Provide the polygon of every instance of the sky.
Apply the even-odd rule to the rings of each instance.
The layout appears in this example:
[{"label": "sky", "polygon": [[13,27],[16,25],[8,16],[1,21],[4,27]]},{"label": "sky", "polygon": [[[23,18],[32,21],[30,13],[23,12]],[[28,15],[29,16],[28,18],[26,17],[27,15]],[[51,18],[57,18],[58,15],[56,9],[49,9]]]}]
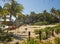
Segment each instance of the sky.
[{"label": "sky", "polygon": [[[16,1],[24,6],[24,8],[22,12],[22,13],[26,14],[30,14],[30,12],[34,11],[36,13],[40,13],[44,11],[42,10],[47,10],[49,12],[52,7],[57,8],[55,9],[60,9],[60,5],[58,4],[60,4],[60,0],[16,0]],[[0,1],[0,5],[3,6],[4,4],[4,2]]]}]

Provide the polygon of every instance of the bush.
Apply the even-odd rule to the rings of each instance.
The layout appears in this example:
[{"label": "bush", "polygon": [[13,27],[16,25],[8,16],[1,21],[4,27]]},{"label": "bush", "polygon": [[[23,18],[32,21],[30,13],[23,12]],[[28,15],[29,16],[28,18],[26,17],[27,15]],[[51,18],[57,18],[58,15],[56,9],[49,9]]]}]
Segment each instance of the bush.
[{"label": "bush", "polygon": [[46,39],[46,35],[47,34],[43,33],[41,35],[42,38],[41,39],[45,40]]},{"label": "bush", "polygon": [[37,29],[35,30],[34,31],[35,34],[39,34],[39,30]]},{"label": "bush", "polygon": [[55,25],[55,33],[58,34],[60,33],[60,25],[59,23],[56,27]]},{"label": "bush", "polygon": [[42,44],[53,44],[49,41],[47,41]]},{"label": "bush", "polygon": [[51,35],[51,29],[53,28],[49,27],[46,27],[44,30],[45,34],[49,35],[47,36],[50,37]]},{"label": "bush", "polygon": [[35,35],[36,34],[39,34],[40,30],[42,32],[45,30],[41,29],[38,29],[34,30]]},{"label": "bush", "polygon": [[54,41],[55,43],[56,44],[60,44],[60,38],[56,37]]},{"label": "bush", "polygon": [[0,41],[1,41],[5,42],[4,41],[8,42],[13,40],[12,36],[10,35],[12,34],[6,33],[0,33]]},{"label": "bush", "polygon": [[24,44],[39,44],[39,42],[33,38],[31,38],[29,42],[28,38],[27,40],[22,43]]},{"label": "bush", "polygon": [[34,25],[47,25],[49,23],[45,21],[41,21],[43,22],[38,22],[32,24]]}]

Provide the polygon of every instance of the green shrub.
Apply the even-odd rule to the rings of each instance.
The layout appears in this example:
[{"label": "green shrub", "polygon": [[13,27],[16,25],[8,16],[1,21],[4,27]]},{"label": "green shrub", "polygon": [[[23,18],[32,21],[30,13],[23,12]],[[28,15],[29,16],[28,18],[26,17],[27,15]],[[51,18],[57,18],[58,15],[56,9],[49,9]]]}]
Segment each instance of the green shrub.
[{"label": "green shrub", "polygon": [[40,30],[42,32],[45,30],[41,29],[38,29],[34,30],[35,35],[36,34],[39,34]]},{"label": "green shrub", "polygon": [[47,27],[44,29],[44,31],[46,35],[46,36],[50,37],[51,35],[51,29],[53,28]]},{"label": "green shrub", "polygon": [[53,44],[49,41],[45,41],[47,42],[41,43],[44,44]]},{"label": "green shrub", "polygon": [[45,21],[41,21],[43,22],[38,22],[32,24],[34,25],[47,25],[49,23]]},{"label": "green shrub", "polygon": [[39,30],[37,29],[35,30],[34,31],[35,34],[39,34]]},{"label": "green shrub", "polygon": [[12,36],[10,35],[12,34],[6,33],[0,33],[0,41],[4,41],[2,42],[7,41],[8,42],[13,40]]},{"label": "green shrub", "polygon": [[56,44],[60,44],[60,38],[56,37],[54,41],[55,43]]},{"label": "green shrub", "polygon": [[41,39],[45,40],[46,38],[46,34],[43,32],[41,35],[42,38]]},{"label": "green shrub", "polygon": [[28,38],[27,40],[22,43],[24,44],[39,44],[39,42],[33,38],[31,38],[29,42]]}]

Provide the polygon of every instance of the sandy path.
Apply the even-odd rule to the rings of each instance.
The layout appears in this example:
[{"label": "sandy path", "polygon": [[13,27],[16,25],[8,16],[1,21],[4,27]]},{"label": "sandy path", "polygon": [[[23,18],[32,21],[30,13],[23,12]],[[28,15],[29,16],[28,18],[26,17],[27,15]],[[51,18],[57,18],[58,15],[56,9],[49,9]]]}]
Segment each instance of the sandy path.
[{"label": "sandy path", "polygon": [[[16,29],[17,30],[10,31],[17,35],[28,35],[29,30],[31,32],[31,36],[34,37],[36,35],[32,32],[34,32],[34,30],[39,29],[44,29],[46,27],[53,27],[57,25],[46,25],[40,26],[32,25],[34,26],[30,25],[25,25],[27,26],[22,26]],[[27,28],[27,30],[24,29]]]},{"label": "sandy path", "polygon": [[[34,26],[30,25],[25,25],[27,26],[21,26],[15,30],[11,30],[10,32],[12,32],[16,35],[20,35],[18,36],[22,35],[24,35],[24,36],[29,34],[28,33],[30,30],[31,34],[31,37],[35,37],[36,36],[33,32],[35,31],[33,30],[40,29],[44,29],[46,27],[53,27],[57,25],[46,25],[40,26],[32,25]],[[19,41],[21,40],[16,40],[16,39],[11,43],[14,43],[18,41]],[[24,29],[27,28],[27,30]],[[28,36],[26,36],[26,37],[27,37]],[[22,37],[23,37],[23,36],[22,36]]]}]

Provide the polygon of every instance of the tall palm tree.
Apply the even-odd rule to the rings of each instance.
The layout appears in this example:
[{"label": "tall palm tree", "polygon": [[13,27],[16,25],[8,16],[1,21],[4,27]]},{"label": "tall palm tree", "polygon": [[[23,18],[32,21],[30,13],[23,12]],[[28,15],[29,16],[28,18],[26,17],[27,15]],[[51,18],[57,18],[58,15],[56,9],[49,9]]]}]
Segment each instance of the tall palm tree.
[{"label": "tall palm tree", "polygon": [[[16,16],[16,13],[18,13],[21,12],[24,9],[22,5],[18,3],[15,0],[7,0],[11,2],[11,4],[8,3],[5,5],[6,8],[6,5],[8,5],[7,8],[9,8],[9,11],[11,12],[12,15]],[[8,6],[10,6],[8,7]],[[9,7],[10,7],[10,8]]]},{"label": "tall palm tree", "polygon": [[11,12],[10,14],[11,5],[9,3],[5,3],[4,7],[2,8],[4,8],[8,11],[9,11],[8,15],[9,13],[10,17],[10,22],[11,20],[11,15],[12,17]]},{"label": "tall palm tree", "polygon": [[3,20],[4,18],[4,23],[6,23],[6,17],[7,13],[10,13],[5,9],[3,9],[2,14]]},{"label": "tall palm tree", "polygon": [[[15,1],[11,1],[14,2],[10,4],[8,3],[5,4],[4,8],[8,8],[7,9],[12,15],[16,17],[17,13],[21,13],[22,9],[23,11],[23,6]],[[11,15],[10,14],[10,16],[11,16]]]},{"label": "tall palm tree", "polygon": [[[7,3],[4,5],[4,9],[5,7],[10,13],[10,22],[11,20],[11,15],[15,16],[16,20],[18,21],[17,18],[18,13],[21,13],[23,9],[24,9],[22,5],[18,3],[14,0],[10,0],[11,2],[12,3]],[[16,24],[16,23],[15,22],[15,24]],[[18,22],[17,22],[17,23],[18,23]]]},{"label": "tall palm tree", "polygon": [[8,12],[7,10],[3,9],[0,11],[0,16],[4,19],[4,23],[6,23],[6,16]]},{"label": "tall palm tree", "polygon": [[2,8],[0,5],[0,15],[1,17]]}]

